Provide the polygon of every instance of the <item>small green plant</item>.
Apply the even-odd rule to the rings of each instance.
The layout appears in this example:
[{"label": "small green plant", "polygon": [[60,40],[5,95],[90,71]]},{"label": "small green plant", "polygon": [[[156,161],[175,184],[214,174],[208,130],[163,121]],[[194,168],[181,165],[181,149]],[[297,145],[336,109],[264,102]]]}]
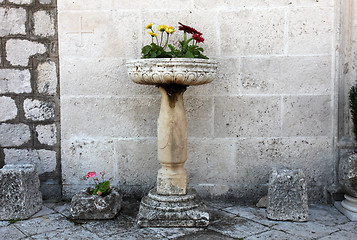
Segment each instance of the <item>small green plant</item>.
[{"label": "small green plant", "polygon": [[[193,28],[183,24],[179,22],[179,30],[184,31],[184,40],[179,42],[181,49],[176,49],[173,45],[169,44],[168,45],[170,36],[176,31],[172,26],[159,25],[158,32],[161,32],[159,40],[158,36],[160,35],[153,31],[153,23],[148,24],[145,28],[150,30],[148,33],[152,36],[152,41],[150,45],[147,45],[142,48],[142,58],[202,58],[207,59],[209,58],[201,53],[205,50],[197,45],[204,42],[204,38],[202,37],[202,33]],[[188,34],[191,34],[191,37],[188,37]]]},{"label": "small green plant", "polygon": [[351,88],[349,92],[350,109],[352,117],[353,125],[354,123],[354,128],[353,133],[354,131],[355,138],[357,138],[357,81],[356,84],[353,86]]},{"label": "small green plant", "polygon": [[104,178],[105,172],[100,172],[100,174],[103,180],[102,182],[99,182],[99,180],[97,177],[97,176],[96,172],[90,172],[86,175],[86,179],[92,178],[95,184],[95,188],[94,189],[90,188],[88,189],[87,194],[95,195],[106,196],[111,192],[110,183],[110,181],[104,181]]},{"label": "small green plant", "polygon": [[12,219],[14,220],[9,220],[10,225],[11,224],[15,223],[19,221],[21,221],[21,219]]}]

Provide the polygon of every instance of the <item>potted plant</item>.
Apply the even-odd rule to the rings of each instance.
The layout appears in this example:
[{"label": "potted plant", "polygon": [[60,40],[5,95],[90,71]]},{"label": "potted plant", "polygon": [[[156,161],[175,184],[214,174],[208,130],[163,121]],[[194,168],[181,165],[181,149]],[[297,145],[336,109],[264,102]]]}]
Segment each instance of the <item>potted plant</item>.
[{"label": "potted plant", "polygon": [[119,211],[121,207],[122,201],[122,192],[118,188],[110,186],[110,181],[105,181],[104,178],[105,173],[100,173],[103,181],[99,181],[96,172],[89,172],[85,177],[86,180],[92,178],[95,184],[94,188],[90,187],[86,189],[81,191],[74,196],[71,201],[71,214],[73,219],[109,219],[114,218]]},{"label": "potted plant", "polygon": [[207,226],[209,222],[209,215],[205,206],[194,189],[187,189],[187,172],[184,166],[187,159],[187,123],[183,100],[183,94],[188,86],[205,84],[213,81],[217,70],[217,63],[203,54],[204,49],[200,46],[204,41],[203,34],[195,29],[181,23],[178,29],[183,32],[183,40],[179,42],[178,48],[169,43],[170,37],[176,30],[171,26],[160,25],[155,31],[152,22],[146,26],[151,36],[151,44],[142,47],[142,59],[127,60],[128,74],[131,80],[139,84],[156,85],[161,93],[161,106],[158,121],[158,160],[161,165],[157,177],[157,186],[153,189],[142,199],[138,216],[138,225],[142,227],[198,227]]}]

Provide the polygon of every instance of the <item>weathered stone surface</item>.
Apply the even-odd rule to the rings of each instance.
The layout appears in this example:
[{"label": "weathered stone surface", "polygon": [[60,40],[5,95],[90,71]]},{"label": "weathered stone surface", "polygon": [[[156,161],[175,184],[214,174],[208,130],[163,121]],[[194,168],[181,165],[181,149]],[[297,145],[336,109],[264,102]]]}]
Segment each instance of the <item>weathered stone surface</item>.
[{"label": "weathered stone surface", "polygon": [[32,89],[31,86],[30,79],[31,81],[31,75],[29,70],[25,69],[26,70],[12,69],[0,69],[0,93],[30,93]]},{"label": "weathered stone surface", "polygon": [[120,190],[116,187],[112,187],[110,194],[104,197],[96,195],[90,195],[86,194],[87,190],[83,190],[72,198],[71,205],[71,212],[72,218],[77,219],[109,219],[114,218],[121,208],[122,200],[122,194]]},{"label": "weathered stone surface", "polygon": [[35,121],[41,121],[46,120],[53,119],[55,115],[55,103],[51,102],[46,102],[35,99],[25,99],[23,104],[25,115],[26,118]]},{"label": "weathered stone surface", "polygon": [[339,182],[347,193],[353,197],[357,197],[357,153],[348,153],[346,154],[340,158],[339,167]]},{"label": "weathered stone surface", "polygon": [[25,40],[21,39],[11,39],[6,42],[6,49],[7,59],[10,63],[11,64],[15,66],[26,66],[28,65],[30,56],[37,54],[42,54],[46,52],[46,48],[44,44],[32,41]]},{"label": "weathered stone surface", "polygon": [[15,102],[11,97],[1,96],[0,97],[0,122],[14,119],[17,115],[17,107]]},{"label": "weathered stone surface", "polygon": [[141,227],[203,227],[209,225],[209,214],[204,203],[201,200],[194,189],[187,189],[187,195],[177,196],[179,195],[166,196],[157,194],[156,189],[152,189],[147,196],[142,199],[137,219],[137,224]]},{"label": "weathered stone surface", "polygon": [[8,164],[29,164],[27,163],[35,164],[38,172],[40,174],[47,172],[51,172],[55,171],[57,164],[56,156],[56,152],[54,151],[42,149],[38,150],[32,149],[4,149],[5,157],[5,163]]},{"label": "weathered stone surface", "polygon": [[52,0],[40,0],[38,1],[42,4],[51,4],[52,2]]},{"label": "weathered stone surface", "polygon": [[36,126],[36,130],[37,136],[38,141],[42,144],[51,145],[51,146],[56,144],[57,142],[57,135],[56,124],[51,124],[49,125],[40,125]]},{"label": "weathered stone surface", "polygon": [[52,14],[46,11],[41,10],[39,11],[34,12],[33,16],[34,20],[34,34],[38,36],[45,37],[55,36],[54,35],[55,33],[54,18]]},{"label": "weathered stone surface", "polygon": [[26,10],[22,8],[0,8],[0,26],[1,24],[0,33],[0,37],[3,37],[8,35],[21,34],[26,34],[26,29],[25,25],[27,17]]},{"label": "weathered stone surface", "polygon": [[269,181],[268,197],[267,202],[267,206],[266,210],[268,218],[274,220],[282,220],[297,221],[299,222],[308,220],[308,200],[306,187],[305,176],[301,169],[296,170],[284,169],[273,169]]},{"label": "weathered stone surface", "polygon": [[28,125],[22,123],[18,124],[10,124],[2,123],[4,124],[0,124],[0,146],[3,147],[10,147],[19,146],[27,142],[31,139],[31,134],[30,129]]},{"label": "weathered stone surface", "polygon": [[5,165],[0,171],[0,201],[2,206],[0,209],[0,220],[24,219],[28,218],[37,212],[42,208],[42,197],[40,191],[39,192],[40,183],[36,169],[35,165],[25,164],[23,165]]},{"label": "weathered stone surface", "polygon": [[34,0],[9,0],[9,2],[17,4],[30,4],[34,2]]},{"label": "weathered stone surface", "polygon": [[49,62],[44,62],[39,64],[37,68],[37,89],[39,93],[54,95],[57,93],[57,75],[56,64],[51,61],[47,61]]}]

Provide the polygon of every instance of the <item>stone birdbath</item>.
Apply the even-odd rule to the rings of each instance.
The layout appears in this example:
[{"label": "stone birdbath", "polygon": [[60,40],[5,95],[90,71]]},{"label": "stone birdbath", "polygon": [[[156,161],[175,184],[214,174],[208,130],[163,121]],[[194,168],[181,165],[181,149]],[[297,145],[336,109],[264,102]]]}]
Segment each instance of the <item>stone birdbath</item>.
[{"label": "stone birdbath", "polygon": [[158,171],[156,188],[152,189],[147,196],[142,199],[137,219],[139,227],[194,227],[207,226],[209,222],[209,215],[203,202],[202,202],[194,189],[187,188],[187,172],[184,166],[187,159],[187,123],[183,100],[183,94],[188,86],[205,84],[213,81],[216,74],[217,66],[216,61],[205,59],[177,58],[156,58],[152,59],[136,59],[127,61],[128,73],[131,80],[138,84],[154,85],[157,86],[161,94],[161,106],[158,121],[158,157],[161,167]]}]

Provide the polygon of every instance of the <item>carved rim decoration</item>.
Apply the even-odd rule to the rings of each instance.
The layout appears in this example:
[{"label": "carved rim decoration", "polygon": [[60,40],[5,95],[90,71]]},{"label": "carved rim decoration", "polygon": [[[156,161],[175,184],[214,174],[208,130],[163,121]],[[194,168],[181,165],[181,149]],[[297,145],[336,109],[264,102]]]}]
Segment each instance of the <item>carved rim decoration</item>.
[{"label": "carved rim decoration", "polygon": [[126,65],[127,65],[129,78],[134,82],[139,84],[154,85],[166,85],[170,84],[185,85],[200,85],[212,82],[215,77],[217,69],[217,62],[209,59],[185,58],[154,58],[152,59],[137,59],[127,60]]}]

